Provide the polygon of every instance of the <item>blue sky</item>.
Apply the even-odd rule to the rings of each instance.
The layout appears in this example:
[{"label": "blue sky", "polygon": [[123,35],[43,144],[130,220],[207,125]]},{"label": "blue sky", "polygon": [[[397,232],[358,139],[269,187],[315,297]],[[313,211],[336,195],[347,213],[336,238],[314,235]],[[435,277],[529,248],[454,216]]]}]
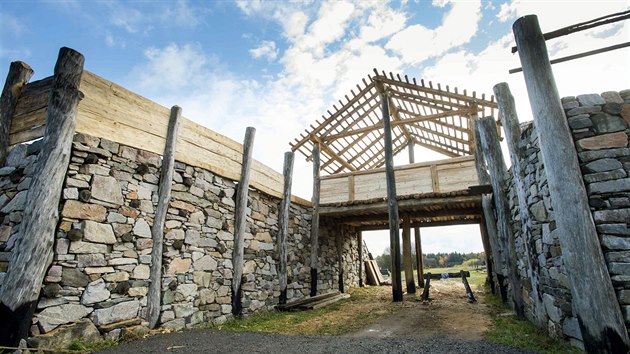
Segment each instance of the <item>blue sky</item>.
[{"label": "blue sky", "polygon": [[[180,105],[185,116],[235,140],[242,141],[246,126],[257,127],[255,158],[280,171],[284,152],[289,149],[288,143],[376,68],[491,95],[494,83],[509,82],[516,99],[521,120],[531,120],[522,74],[508,75],[507,70],[519,66],[518,56],[510,53],[513,40],[511,25],[520,16],[537,13],[543,32],[628,9],[629,1],[453,1],[449,0],[387,1],[105,1],[25,1],[5,0],[0,2],[0,77],[5,78],[10,61],[23,60],[34,68],[36,79],[51,75],[59,47],[72,47],[85,55],[85,68],[165,106]],[[561,96],[630,88],[630,50],[625,49],[555,66],[554,70]],[[552,59],[630,40],[629,21],[561,38],[547,43]],[[482,249],[477,237],[460,237],[477,232],[474,227],[461,231],[425,231],[425,252]],[[310,196],[310,166],[299,156],[296,160],[294,192],[306,198]],[[434,159],[436,155],[420,150],[420,159]],[[385,236],[373,246],[380,250],[387,243]]]}]

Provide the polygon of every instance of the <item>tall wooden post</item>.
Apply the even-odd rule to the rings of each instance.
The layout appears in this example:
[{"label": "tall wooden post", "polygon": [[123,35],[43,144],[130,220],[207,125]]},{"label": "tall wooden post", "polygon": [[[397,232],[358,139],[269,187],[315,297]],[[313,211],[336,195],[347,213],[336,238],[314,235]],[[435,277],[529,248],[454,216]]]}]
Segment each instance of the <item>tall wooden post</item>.
[{"label": "tall wooden post", "polygon": [[359,275],[359,287],[363,287],[364,286],[363,275],[363,266],[364,262],[363,257],[363,244],[362,231],[358,231],[357,235],[358,253],[359,262],[358,267],[359,267],[358,271]]},{"label": "tall wooden post", "polygon": [[541,294],[539,290],[539,268],[537,255],[535,253],[535,245],[531,240],[531,218],[529,209],[527,203],[527,187],[524,180],[525,174],[523,166],[527,163],[525,155],[524,149],[520,147],[521,135],[521,131],[515,105],[514,98],[507,83],[499,83],[493,87],[504,124],[503,124],[510,156],[512,163],[512,173],[514,185],[517,192],[517,197],[519,205],[519,213],[521,221],[521,230],[522,238],[525,250],[525,260],[529,275],[532,287],[531,299],[535,302],[534,309],[538,311],[535,315],[537,324],[542,325],[546,323],[546,317],[544,313],[544,306]]},{"label": "tall wooden post", "polygon": [[518,317],[524,317],[524,311],[521,287],[521,281],[517,266],[517,258],[514,238],[511,227],[511,214],[506,191],[507,185],[504,176],[506,169],[501,150],[494,118],[490,116],[478,119],[476,123],[479,127],[480,139],[486,162],[490,172],[497,217],[497,225],[499,240],[502,245],[502,249],[508,251],[504,253],[504,261],[507,268],[507,274],[511,288],[511,293],[515,311]]},{"label": "tall wooden post", "polygon": [[[535,15],[519,18],[513,25],[513,29],[535,123],[551,196],[553,210],[561,247],[563,260],[569,277],[572,297],[572,305],[576,312],[587,352],[598,353],[608,352],[623,353],[630,351],[630,344],[624,322],[603,256],[587,199],[587,195],[580,171],[580,167],[567,121],[563,111],[550,64],[544,39]],[[583,269],[588,269],[589,277],[583,276]]]},{"label": "tall wooden post", "polygon": [[[489,195],[482,195],[482,222],[485,227],[485,232],[481,231],[482,242],[486,253],[489,271],[488,276],[493,284],[491,271],[493,271],[496,278],[495,286],[501,296],[503,302],[507,302],[507,290],[504,283],[503,264],[503,256],[498,237],[496,222],[492,206],[492,197]],[[475,136],[475,165],[480,185],[486,185],[490,184],[490,177],[486,169],[486,164],[481,143],[480,130],[480,125],[474,120],[473,128]],[[493,294],[496,289],[493,287]],[[486,240],[483,239],[487,236]]]},{"label": "tall wooden post", "polygon": [[486,225],[484,216],[482,211],[482,219],[479,225],[480,232],[485,255],[486,255],[486,259],[487,279],[489,285],[492,293],[495,294],[495,284],[493,276],[493,266],[492,257],[489,253],[491,248],[489,244],[489,239]]},{"label": "tall wooden post", "polygon": [[163,242],[164,228],[169,201],[170,201],[175,158],[175,149],[179,125],[182,109],[174,105],[171,109],[164,151],[160,176],[160,181],[158,193],[158,201],[155,213],[155,217],[152,229],[152,236],[153,246],[151,254],[150,282],[147,298],[147,320],[151,329],[157,327],[161,308],[162,264]]},{"label": "tall wooden post", "polygon": [[[424,286],[423,267],[423,256],[421,242],[421,237],[420,228],[416,226],[414,229],[414,237],[416,256],[417,276],[418,282],[418,286],[422,287]],[[415,145],[414,141],[410,139],[408,146],[409,159],[409,163],[411,164],[415,163],[415,150],[414,152]]]},{"label": "tall wooden post", "polygon": [[16,347],[21,339],[27,337],[45,273],[52,260],[54,239],[59,216],[58,211],[61,194],[70,158],[71,148],[76,125],[77,108],[82,94],[79,90],[84,61],[83,54],[65,47],[60,49],[48,102],[46,125],[42,148],[37,161],[30,187],[28,191],[22,221],[19,228],[19,235],[14,249],[11,254],[9,265],[0,293],[0,345]]},{"label": "tall wooden post", "polygon": [[319,212],[320,190],[320,149],[319,144],[315,144],[312,151],[313,171],[313,192],[312,199],[313,207],[312,211],[311,234],[311,250],[310,265],[311,279],[310,296],[314,296],[317,295],[318,272],[318,246],[319,224]]},{"label": "tall wooden post", "polygon": [[27,64],[20,61],[11,62],[9,69],[2,93],[0,97],[0,166],[4,165],[7,155],[7,151],[9,143],[9,131],[11,124],[11,120],[18,100],[21,94],[22,88],[28,83],[34,72]]},{"label": "tall wooden post", "polygon": [[393,154],[390,116],[387,96],[382,92],[380,96],[382,104],[382,113],[384,132],[384,142],[387,191],[387,196],[389,212],[390,246],[392,261],[392,273],[391,271],[392,285],[393,301],[398,302],[403,300],[401,277],[400,243],[399,234],[399,220],[398,209],[393,161]]},{"label": "tall wooden post", "polygon": [[412,259],[411,250],[411,223],[408,215],[403,215],[403,264],[405,275],[405,281],[406,285],[407,293],[411,294],[415,294],[415,284],[414,280]]},{"label": "tall wooden post", "polygon": [[280,228],[277,241],[280,262],[279,273],[280,296],[279,301],[280,304],[286,304],[287,298],[287,264],[286,243],[286,239],[288,235],[288,231],[289,213],[291,201],[292,175],[294,156],[294,152],[285,152],[284,159],[283,174],[284,178],[283,199],[282,199],[279,211],[279,226]]},{"label": "tall wooden post", "polygon": [[252,156],[254,140],[256,130],[252,127],[247,127],[243,147],[244,147],[242,165],[240,178],[237,189],[235,208],[234,241],[234,247],[232,260],[234,273],[232,283],[232,312],[234,316],[240,316],[242,313],[242,287],[241,289],[243,267],[244,245],[244,236],[246,224],[246,217],[250,170],[252,162]]}]

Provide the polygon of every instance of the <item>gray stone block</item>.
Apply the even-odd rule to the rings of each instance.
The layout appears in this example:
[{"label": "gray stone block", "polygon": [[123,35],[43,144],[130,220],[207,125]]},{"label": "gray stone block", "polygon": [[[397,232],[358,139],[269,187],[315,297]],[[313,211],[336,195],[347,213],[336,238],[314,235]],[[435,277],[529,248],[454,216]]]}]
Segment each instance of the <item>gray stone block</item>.
[{"label": "gray stone block", "polygon": [[606,103],[606,101],[598,94],[585,94],[583,95],[578,95],[577,98],[581,106],[589,106],[602,105]]},{"label": "gray stone block", "polygon": [[623,168],[622,164],[619,160],[611,158],[605,158],[603,159],[596,160],[589,163],[584,166],[586,170],[593,173],[598,172],[604,172]]}]

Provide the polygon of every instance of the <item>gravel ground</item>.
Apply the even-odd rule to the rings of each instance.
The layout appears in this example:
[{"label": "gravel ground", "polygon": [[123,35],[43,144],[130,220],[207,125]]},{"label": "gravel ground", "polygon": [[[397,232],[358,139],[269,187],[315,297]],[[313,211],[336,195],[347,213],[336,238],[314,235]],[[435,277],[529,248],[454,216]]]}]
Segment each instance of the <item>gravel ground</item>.
[{"label": "gravel ground", "polygon": [[158,335],[114,347],[98,352],[103,354],[110,353],[114,354],[137,353],[210,353],[233,354],[264,353],[332,353],[337,354],[356,353],[533,353],[533,352],[484,341],[466,341],[435,337],[420,339],[395,337],[391,338],[325,336],[293,336],[265,333],[238,332],[211,330],[190,330],[181,332]]}]

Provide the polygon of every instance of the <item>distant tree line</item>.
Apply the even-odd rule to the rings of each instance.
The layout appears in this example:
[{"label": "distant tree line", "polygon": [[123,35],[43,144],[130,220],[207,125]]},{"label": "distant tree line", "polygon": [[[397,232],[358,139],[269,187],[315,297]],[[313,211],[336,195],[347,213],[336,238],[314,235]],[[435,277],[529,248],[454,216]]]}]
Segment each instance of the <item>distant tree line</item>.
[{"label": "distant tree line", "polygon": [[[475,266],[485,265],[485,252],[476,252],[464,253],[454,252],[446,253],[440,252],[438,253],[423,253],[423,262],[424,268],[451,267],[464,264]],[[391,269],[391,253],[389,247],[385,249],[382,255],[377,256],[376,259],[377,263],[381,269]],[[413,269],[417,270],[415,258],[416,260],[415,247],[412,248]]]}]

